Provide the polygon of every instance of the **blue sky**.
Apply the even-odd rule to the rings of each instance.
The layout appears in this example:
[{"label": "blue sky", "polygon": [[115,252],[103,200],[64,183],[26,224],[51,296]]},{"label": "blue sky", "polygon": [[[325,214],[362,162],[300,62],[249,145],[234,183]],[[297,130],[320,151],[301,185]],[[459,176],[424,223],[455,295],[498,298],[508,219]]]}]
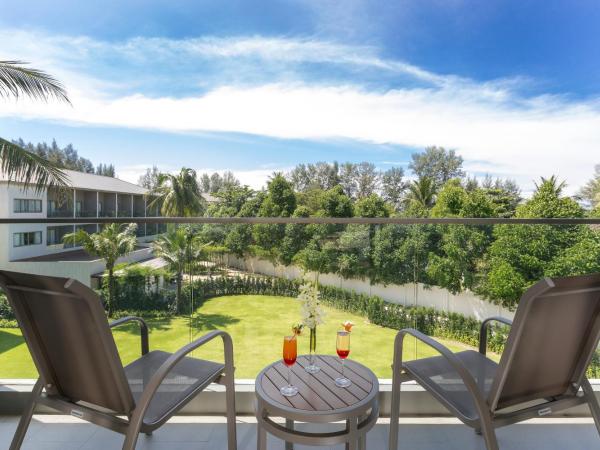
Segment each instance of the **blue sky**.
[{"label": "blue sky", "polygon": [[465,165],[470,174],[512,177],[530,190],[534,178],[555,173],[568,181],[572,191],[582,184],[599,161],[600,127],[600,6],[594,1],[476,1],[446,0],[424,1],[167,1],[48,1],[10,2],[2,0],[0,19],[0,59],[23,59],[56,75],[67,85],[74,107],[25,101],[0,103],[0,136],[35,141],[56,139],[61,144],[71,143],[94,162],[115,162],[120,177],[134,181],[144,168],[153,164],[170,171],[186,164],[200,170],[232,170],[245,182],[258,188],[272,170],[286,170],[298,162],[368,160],[384,169],[392,164],[406,165],[411,153],[432,144],[453,148],[465,157]]}]

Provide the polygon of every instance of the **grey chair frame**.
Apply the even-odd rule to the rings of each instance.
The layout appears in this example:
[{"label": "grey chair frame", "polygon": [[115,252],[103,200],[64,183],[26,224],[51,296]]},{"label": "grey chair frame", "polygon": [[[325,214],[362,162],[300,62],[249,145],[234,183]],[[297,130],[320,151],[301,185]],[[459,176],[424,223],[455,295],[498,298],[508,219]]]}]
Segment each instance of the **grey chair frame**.
[{"label": "grey chair frame", "polygon": [[[541,399],[543,403],[517,405],[513,408],[498,408],[498,402],[502,393],[503,384],[511,367],[514,355],[519,345],[528,345],[520,339],[524,328],[528,325],[526,320],[519,320],[517,327],[513,326],[513,322],[503,317],[490,317],[482,322],[479,335],[479,353],[485,356],[487,351],[487,336],[491,323],[497,322],[511,327],[509,338],[496,374],[491,392],[487,398],[475,379],[460,359],[446,347],[418,330],[408,328],[397,332],[394,346],[391,412],[390,421],[389,450],[398,450],[401,383],[416,380],[406,369],[403,363],[403,344],[406,336],[411,336],[438,352],[456,372],[469,393],[477,412],[477,417],[467,417],[454,407],[449,400],[433,390],[425,388],[464,424],[473,428],[477,434],[482,434],[487,450],[499,450],[495,429],[585,404],[589,406],[596,428],[600,434],[600,406],[588,379],[584,376],[600,337],[600,319],[596,321],[589,335],[594,336],[583,351],[575,372],[575,378],[565,394]],[[517,315],[522,308],[520,319],[526,318],[534,300],[553,289],[556,285],[552,279],[546,278],[529,289],[522,297]],[[594,292],[600,292],[600,275],[588,277],[598,284]],[[578,291],[585,292],[585,288]]]},{"label": "grey chair frame", "polygon": [[[210,384],[214,382],[225,385],[228,446],[228,450],[237,450],[236,425],[233,343],[229,334],[223,331],[216,330],[210,332],[185,346],[169,356],[152,375],[142,392],[138,402],[132,404],[133,408],[123,414],[85,404],[78,403],[54,393],[52,385],[47,385],[41,377],[37,380],[25,408],[10,446],[10,450],[20,450],[37,405],[43,405],[59,412],[72,416],[125,435],[122,450],[134,450],[140,433],[150,435]],[[217,338],[221,338],[223,343],[224,369],[214,377],[207,379],[188,393],[156,421],[151,423],[144,422],[144,416],[161,384],[178,363],[195,350]],[[33,294],[58,296],[95,302],[100,301],[96,294],[84,285],[73,280],[67,280],[63,287],[67,292],[58,292],[13,284],[10,278],[11,272],[0,271],[0,286],[7,292],[9,301],[15,310],[14,296]],[[111,329],[136,321],[140,326],[141,356],[149,353],[148,326],[142,318],[130,316],[102,325]],[[26,319],[16,311],[16,315],[30,349],[40,350],[35,338],[30,339],[22,321]],[[61,278],[43,277],[54,282],[66,280]],[[118,354],[109,356],[114,360],[120,361]],[[125,393],[131,398],[131,390]]]}]

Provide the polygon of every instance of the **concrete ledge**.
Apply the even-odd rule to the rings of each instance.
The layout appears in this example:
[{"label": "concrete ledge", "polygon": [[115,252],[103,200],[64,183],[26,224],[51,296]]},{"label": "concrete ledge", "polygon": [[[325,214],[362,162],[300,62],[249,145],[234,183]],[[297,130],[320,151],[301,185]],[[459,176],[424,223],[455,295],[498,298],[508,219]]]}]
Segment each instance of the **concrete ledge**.
[{"label": "concrete ledge", "polygon": [[[422,416],[449,417],[450,415],[446,409],[426,391],[414,382],[402,384],[401,415],[413,417]],[[20,415],[31,393],[35,380],[0,380],[0,415]],[[225,413],[225,402],[224,387],[219,385],[211,385],[187,405],[182,411],[181,415],[221,415]],[[254,415],[254,380],[241,380],[236,380],[236,407],[238,415]],[[391,398],[391,380],[383,378],[380,382],[380,405],[382,417],[389,417]],[[579,407],[564,411],[554,417],[590,417],[589,409],[584,405]],[[600,402],[600,380],[590,380],[597,397]],[[44,407],[39,407],[35,412],[39,414],[51,414],[56,412]]]}]

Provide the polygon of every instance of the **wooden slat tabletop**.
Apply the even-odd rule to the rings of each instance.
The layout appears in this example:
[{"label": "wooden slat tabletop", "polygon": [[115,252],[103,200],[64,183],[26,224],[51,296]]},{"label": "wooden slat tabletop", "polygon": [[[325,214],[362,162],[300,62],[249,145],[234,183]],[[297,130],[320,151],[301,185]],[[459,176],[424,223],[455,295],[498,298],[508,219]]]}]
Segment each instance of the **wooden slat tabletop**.
[{"label": "wooden slat tabletop", "polygon": [[379,389],[375,376],[372,371],[360,364],[351,360],[346,360],[345,376],[353,382],[349,388],[340,388],[335,385],[335,379],[341,376],[341,363],[338,357],[321,355],[316,357],[316,363],[322,370],[316,374],[310,374],[305,371],[305,367],[309,364],[309,356],[299,356],[296,363],[292,369],[292,384],[298,387],[299,392],[296,396],[288,397],[282,396],[279,389],[287,384],[287,368],[281,360],[269,366],[257,378],[257,385],[261,386],[262,390],[261,395],[268,397],[263,399],[269,403],[274,403],[285,407],[308,412],[333,412],[351,407],[360,403],[372,394],[373,389]]}]

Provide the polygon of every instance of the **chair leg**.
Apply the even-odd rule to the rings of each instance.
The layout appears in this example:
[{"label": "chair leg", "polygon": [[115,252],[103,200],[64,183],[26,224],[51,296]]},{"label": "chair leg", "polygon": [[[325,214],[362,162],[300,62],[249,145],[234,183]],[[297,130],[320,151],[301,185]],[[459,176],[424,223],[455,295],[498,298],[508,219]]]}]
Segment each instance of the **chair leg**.
[{"label": "chair leg", "polygon": [[123,442],[122,450],[135,450],[137,442],[139,435],[139,428],[134,426],[130,425],[128,429],[126,434],[124,444]]},{"label": "chair leg", "polygon": [[21,417],[16,431],[10,446],[9,450],[18,450],[20,449],[25,437],[33,415],[36,403],[43,389],[43,383],[41,379],[38,379],[32,391],[31,396]]},{"label": "chair leg", "polygon": [[400,396],[401,387],[401,383],[398,375],[394,372],[393,376],[392,387],[392,396],[391,403],[390,422],[389,445],[389,450],[397,450],[398,444],[399,420]]},{"label": "chair leg", "polygon": [[227,428],[228,450],[237,450],[236,416],[235,393],[235,383],[233,373],[233,371],[226,374],[225,388],[226,392],[226,406]]},{"label": "chair leg", "polygon": [[481,433],[483,437],[487,450],[499,450],[499,448],[494,428],[491,420],[489,416],[485,416],[480,418],[481,424]]},{"label": "chair leg", "polygon": [[585,377],[582,383],[582,388],[593,418],[598,432],[600,435],[600,406],[594,392],[589,380]]}]

